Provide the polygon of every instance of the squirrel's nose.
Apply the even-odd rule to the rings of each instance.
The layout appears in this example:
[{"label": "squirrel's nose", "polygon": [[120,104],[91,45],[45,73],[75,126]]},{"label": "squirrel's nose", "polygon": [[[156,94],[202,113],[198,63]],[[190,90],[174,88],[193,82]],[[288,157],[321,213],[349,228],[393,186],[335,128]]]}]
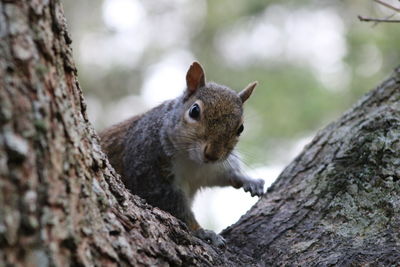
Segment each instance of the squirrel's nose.
[{"label": "squirrel's nose", "polygon": [[219,158],[218,154],[214,152],[211,146],[212,145],[206,145],[204,149],[204,155],[205,159],[209,160],[210,161],[217,161]]}]

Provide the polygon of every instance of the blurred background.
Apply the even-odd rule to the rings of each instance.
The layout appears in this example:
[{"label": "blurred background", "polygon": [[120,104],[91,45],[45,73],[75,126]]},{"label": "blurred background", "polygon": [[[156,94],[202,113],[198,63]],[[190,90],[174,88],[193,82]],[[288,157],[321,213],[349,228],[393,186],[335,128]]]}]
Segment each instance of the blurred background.
[{"label": "blurred background", "polygon": [[[259,85],[245,107],[245,130],[238,147],[248,172],[253,176],[265,178],[267,186],[271,184],[283,169],[313,137],[317,130],[336,118],[353,104],[366,92],[378,85],[400,63],[400,24],[378,24],[359,22],[357,15],[368,17],[399,19],[399,14],[371,0],[334,1],[324,0],[315,1],[231,0],[89,0],[71,1],[63,0],[69,29],[73,40],[74,55],[78,68],[78,77],[88,105],[89,116],[97,131],[138,113],[145,111],[167,99],[176,97],[184,90],[186,71],[193,60],[199,60],[205,68],[207,79],[226,85],[238,91],[254,80],[259,81]],[[241,190],[226,188],[205,190],[198,195],[194,204],[196,216],[203,227],[218,231],[237,221],[257,200]],[[384,1],[400,8],[400,2],[396,0]]]}]

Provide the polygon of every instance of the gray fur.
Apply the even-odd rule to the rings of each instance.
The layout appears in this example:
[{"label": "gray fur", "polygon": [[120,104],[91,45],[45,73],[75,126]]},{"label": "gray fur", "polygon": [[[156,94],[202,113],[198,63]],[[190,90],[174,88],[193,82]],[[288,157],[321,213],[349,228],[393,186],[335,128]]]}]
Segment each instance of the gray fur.
[{"label": "gray fur", "polygon": [[[118,129],[112,127],[101,134],[103,148],[110,157],[110,161],[119,166],[117,170],[122,176],[123,182],[131,192],[142,197],[150,204],[165,210],[188,224],[191,229],[200,237],[218,245],[224,244],[223,238],[210,231],[205,231],[200,228],[191,210],[191,203],[196,192],[202,187],[219,186],[233,186],[237,188],[242,187],[253,195],[261,196],[263,192],[263,179],[253,180],[241,172],[239,162],[232,152],[238,140],[237,131],[242,122],[242,101],[238,94],[229,88],[213,83],[208,83],[194,92],[186,90],[183,95],[175,99],[167,101],[125,124],[119,124]],[[188,111],[195,101],[201,101],[202,108],[201,113],[202,119],[194,123],[185,119]],[[208,144],[210,153],[214,153],[217,159],[214,163],[204,161],[204,144]],[[124,138],[119,148],[115,148],[111,140]],[[123,137],[119,138],[109,136],[117,132]],[[122,156],[114,156],[120,148]],[[114,163],[119,160],[123,162]]]}]

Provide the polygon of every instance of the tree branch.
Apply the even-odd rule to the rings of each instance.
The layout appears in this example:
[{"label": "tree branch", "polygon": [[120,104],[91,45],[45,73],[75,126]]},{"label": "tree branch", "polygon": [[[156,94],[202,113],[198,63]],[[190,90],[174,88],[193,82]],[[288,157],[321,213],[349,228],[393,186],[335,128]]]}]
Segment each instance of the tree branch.
[{"label": "tree branch", "polygon": [[384,6],[397,12],[400,12],[400,8],[395,7],[390,4],[387,3],[380,0],[374,0],[374,2],[378,3]]},{"label": "tree branch", "polygon": [[371,18],[367,18],[359,15],[358,18],[360,21],[367,22],[377,22],[394,23],[400,23],[400,20],[393,20],[385,19]]}]

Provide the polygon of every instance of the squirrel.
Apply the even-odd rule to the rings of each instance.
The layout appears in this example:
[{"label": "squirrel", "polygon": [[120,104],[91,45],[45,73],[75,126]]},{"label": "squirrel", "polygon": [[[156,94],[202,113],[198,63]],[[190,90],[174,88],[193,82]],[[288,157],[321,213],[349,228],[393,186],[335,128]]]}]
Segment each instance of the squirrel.
[{"label": "squirrel", "polygon": [[243,122],[243,103],[249,98],[258,82],[251,83],[239,93],[232,90],[225,86],[210,82],[206,83],[204,70],[198,62],[193,62],[186,74],[186,89],[182,95],[176,98],[165,102],[145,113],[131,118],[102,131],[100,137],[102,149],[106,153],[111,164],[121,176],[123,183],[134,194],[138,195],[154,206],[168,212],[184,222],[196,236],[205,241],[220,248],[226,247],[224,238],[210,230],[206,230],[200,227],[191,209],[191,205],[196,192],[202,187],[225,186],[232,186],[236,188],[242,188],[253,196],[262,196],[264,192],[264,179],[252,179],[241,171],[239,160],[233,151],[240,135],[244,129]]}]

